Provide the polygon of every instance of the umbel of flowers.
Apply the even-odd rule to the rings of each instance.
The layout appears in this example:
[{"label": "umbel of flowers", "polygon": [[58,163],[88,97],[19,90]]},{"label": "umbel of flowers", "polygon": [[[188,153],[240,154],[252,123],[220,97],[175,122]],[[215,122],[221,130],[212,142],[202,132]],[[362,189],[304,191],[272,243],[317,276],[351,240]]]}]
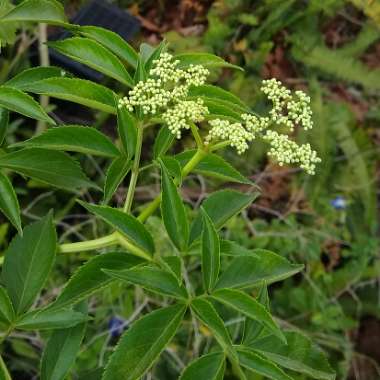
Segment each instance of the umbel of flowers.
[{"label": "umbel of flowers", "polygon": [[[218,141],[225,141],[240,154],[244,153],[249,147],[249,143],[259,137],[270,145],[268,155],[277,160],[280,165],[289,164],[295,164],[310,174],[314,174],[316,164],[321,160],[309,144],[299,145],[286,134],[276,132],[276,128],[287,128],[289,132],[293,132],[296,126],[307,130],[313,127],[310,99],[303,91],[292,92],[275,79],[262,81],[261,90],[272,104],[270,111],[264,116],[246,113],[242,114],[240,122],[232,122],[221,117],[208,121],[209,128],[205,140],[206,145],[212,144]],[[139,106],[145,116],[159,115],[166,124],[171,132],[179,139],[182,135],[182,131],[190,128],[190,124],[204,121],[209,113],[208,109],[201,98],[188,100],[188,94],[190,86],[199,86],[205,84],[210,71],[200,65],[191,65],[185,69],[179,68],[179,61],[174,59],[169,53],[163,53],[153,64],[148,80],[139,82],[127,95],[119,101],[119,107],[126,106],[129,111],[134,111]]]}]

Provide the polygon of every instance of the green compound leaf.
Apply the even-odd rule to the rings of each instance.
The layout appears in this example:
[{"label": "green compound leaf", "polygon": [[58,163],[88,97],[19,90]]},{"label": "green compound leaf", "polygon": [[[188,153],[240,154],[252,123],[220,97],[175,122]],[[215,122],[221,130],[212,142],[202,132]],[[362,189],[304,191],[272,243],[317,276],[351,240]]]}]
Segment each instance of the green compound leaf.
[{"label": "green compound leaf", "polygon": [[142,263],[142,260],[135,256],[125,254],[125,252],[112,252],[98,255],[89,260],[76,270],[53,304],[48,308],[53,310],[69,307],[90,296],[99,290],[103,289],[115,281],[103,272],[103,269],[112,270],[120,270],[127,269]]},{"label": "green compound leaf", "polygon": [[217,282],[220,268],[220,244],[218,235],[214,225],[210,218],[204,210],[203,207],[201,210],[203,218],[203,229],[201,241],[202,267],[202,271],[204,288],[207,292],[211,292],[216,283]]},{"label": "green compound leaf", "polygon": [[218,314],[211,302],[210,302],[204,297],[198,297],[191,302],[191,308],[202,323],[211,330],[214,336],[217,341],[226,351],[231,352],[232,350],[232,343],[231,338],[221,318]]},{"label": "green compound leaf", "polygon": [[179,60],[178,68],[186,68],[192,65],[201,65],[207,68],[224,68],[222,67],[236,69],[241,71],[245,71],[238,66],[229,63],[217,56],[209,53],[183,53],[175,56],[175,60]]},{"label": "green compound leaf", "polygon": [[178,280],[172,273],[156,267],[150,266],[139,266],[139,267],[123,270],[104,270],[105,273],[114,278],[138,285],[148,290],[159,294],[173,297],[186,300],[188,296],[187,292],[183,285],[179,285]]},{"label": "green compound leaf", "polygon": [[117,34],[107,29],[101,27],[95,26],[81,26],[74,30],[87,38],[90,38],[96,41],[108,49],[124,61],[131,65],[134,69],[137,65],[138,55],[136,51],[121,37]]},{"label": "green compound leaf", "polygon": [[224,353],[220,352],[208,354],[197,359],[192,362],[186,367],[179,380],[194,380],[196,379],[201,380],[205,379],[210,380],[223,380],[224,373],[225,369],[225,357]]},{"label": "green compound leaf", "polygon": [[50,118],[38,103],[30,96],[17,89],[2,85],[4,86],[0,86],[0,106],[9,110],[37,120],[41,120],[54,125],[55,124],[54,120]]},{"label": "green compound leaf", "polygon": [[117,124],[118,132],[121,142],[123,148],[128,158],[132,159],[135,153],[136,144],[137,140],[137,123],[135,117],[129,112],[125,106],[117,109]]},{"label": "green compound leaf", "polygon": [[0,332],[5,331],[14,320],[15,318],[15,312],[8,294],[5,288],[1,286],[0,287]]},{"label": "green compound leaf", "polygon": [[259,339],[250,345],[251,348],[263,355],[268,359],[285,368],[302,373],[315,379],[328,380],[335,380],[335,374],[328,362],[322,350],[309,339],[301,333],[294,331],[284,331],[287,341],[286,345],[277,338],[273,336],[267,336]]},{"label": "green compound leaf", "polygon": [[130,87],[133,87],[133,81],[130,75],[121,62],[114,54],[97,42],[89,38],[77,37],[73,37],[67,39],[53,42],[49,42],[49,46],[56,50],[60,53],[67,56],[72,59],[88,66]]},{"label": "green compound leaf", "polygon": [[4,174],[0,172],[0,210],[10,221],[18,231],[22,235],[22,228],[20,214],[20,210],[18,200],[15,192],[11,183],[8,178]]},{"label": "green compound leaf", "polygon": [[32,83],[37,82],[41,80],[52,78],[59,78],[67,75],[63,69],[58,67],[49,66],[47,67],[36,67],[25,70],[15,76],[9,80],[4,84],[9,87],[11,87],[23,91]]},{"label": "green compound leaf", "polygon": [[252,250],[254,255],[241,256],[235,258],[221,275],[215,289],[228,288],[242,289],[258,285],[264,281],[268,284],[285,279],[299,272],[303,269],[303,265],[293,264],[281,256],[267,250],[261,249]]},{"label": "green compound leaf", "polygon": [[93,128],[74,125],[67,125],[49,129],[45,132],[30,139],[14,145],[12,146],[23,146],[37,148],[42,148],[54,150],[78,152],[86,154],[103,156],[108,157],[114,157],[119,155],[120,153],[110,139],[100,132]]},{"label": "green compound leaf", "polygon": [[252,350],[247,349],[243,347],[238,347],[237,349],[240,365],[248,370],[273,380],[293,380],[293,378],[289,376],[280,368],[273,362],[267,359],[263,356],[257,353]]},{"label": "green compound leaf", "polygon": [[43,310],[38,310],[32,311],[24,315],[16,321],[15,327],[18,329],[30,331],[35,330],[40,330],[63,329],[72,327],[85,322],[89,320],[89,317],[85,314],[76,311],[70,310],[52,310],[47,309]]},{"label": "green compound leaf", "polygon": [[74,363],[79,351],[81,343],[84,337],[86,323],[82,323],[70,328],[54,330],[50,337],[44,350],[41,361],[41,380],[64,380]]},{"label": "green compound leaf", "polygon": [[181,251],[186,250],[188,244],[189,232],[188,222],[184,205],[176,187],[166,168],[160,159],[161,171],[162,194],[161,205],[161,210],[163,221],[169,236],[176,247]]},{"label": "green compound leaf", "polygon": [[286,344],[286,339],[284,335],[277,324],[273,319],[270,314],[263,305],[247,294],[241,291],[232,289],[221,289],[212,293],[211,297],[218,301],[248,317],[261,323]]},{"label": "green compound leaf", "polygon": [[97,187],[85,175],[76,161],[66,154],[61,152],[38,148],[31,148],[17,151],[0,156],[0,167],[4,167],[42,182],[70,191],[86,187]]},{"label": "green compound leaf", "polygon": [[55,98],[65,100],[76,103],[108,113],[116,114],[115,99],[115,93],[109,89],[103,86],[84,79],[70,78],[50,78],[38,81],[25,86],[25,91],[42,95],[46,95]]},{"label": "green compound leaf", "polygon": [[0,108],[0,147],[3,143],[8,129],[9,121],[9,112],[8,110],[4,108]]},{"label": "green compound leaf", "polygon": [[67,22],[63,7],[58,1],[52,0],[26,0],[21,3],[6,14],[0,18],[0,22],[12,22],[21,21],[23,22],[27,21],[42,22],[50,24],[58,24],[56,25],[66,24]]},{"label": "green compound leaf", "polygon": [[50,213],[39,221],[25,227],[23,236],[18,235],[13,239],[5,253],[2,275],[4,283],[16,313],[18,315],[28,310],[43,287],[49,275],[55,259],[56,253],[56,234],[52,218],[52,213]]},{"label": "green compound leaf", "polygon": [[[258,193],[246,194],[233,190],[222,190],[213,193],[201,204],[213,222],[216,228],[219,229],[230,219],[252,203],[256,199],[259,194]],[[192,242],[200,236],[202,229],[202,217],[200,212],[192,224],[190,235],[190,242]]]},{"label": "green compound leaf", "polygon": [[186,310],[186,306],[180,304],[162,308],[144,316],[136,322],[125,332],[110,359],[107,365],[102,380],[112,380],[116,379],[125,380],[133,380],[140,379],[149,369],[154,363],[160,354],[171,340],[175,334],[182,320],[184,314]]},{"label": "green compound leaf", "polygon": [[[252,185],[252,182],[246,178],[226,161],[221,157],[215,154],[211,153],[207,153],[193,170],[193,171],[204,175],[213,177],[221,179],[227,181],[239,183]],[[183,168],[186,165],[194,155],[196,152],[196,150],[187,150],[183,152],[175,156],[175,157],[180,163]]]},{"label": "green compound leaf", "polygon": [[153,239],[152,237],[143,224],[131,215],[125,213],[121,210],[112,208],[107,206],[99,206],[79,201],[78,202],[89,211],[102,219],[107,223],[113,227],[119,232],[125,236],[132,242],[144,251],[151,255],[154,253],[155,249]]},{"label": "green compound leaf", "polygon": [[104,186],[104,192],[103,203],[104,205],[108,204],[112,197],[123,180],[130,170],[132,165],[132,161],[126,156],[122,155],[114,159],[111,163],[107,170],[106,175]]}]

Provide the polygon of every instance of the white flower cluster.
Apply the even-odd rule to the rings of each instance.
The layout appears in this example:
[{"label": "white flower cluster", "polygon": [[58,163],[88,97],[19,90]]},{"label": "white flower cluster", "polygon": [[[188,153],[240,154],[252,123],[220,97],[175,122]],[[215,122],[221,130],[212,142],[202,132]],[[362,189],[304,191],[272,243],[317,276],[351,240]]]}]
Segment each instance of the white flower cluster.
[{"label": "white flower cluster", "polygon": [[212,128],[211,128],[208,135],[206,136],[205,143],[207,145],[213,140],[225,140],[230,141],[230,146],[236,148],[238,154],[242,154],[244,152],[248,149],[248,142],[252,141],[255,137],[254,133],[250,132],[240,123],[231,123],[230,121],[222,119],[215,119],[208,121]]},{"label": "white flower cluster", "polygon": [[306,130],[311,129],[313,125],[312,118],[312,112],[310,106],[310,97],[301,91],[295,91],[294,95],[276,79],[263,80],[261,89],[271,102],[273,106],[269,113],[272,121],[276,124],[286,126],[293,132],[295,125],[300,125]]},{"label": "white flower cluster", "polygon": [[172,134],[173,134],[179,139],[181,136],[181,130],[191,128],[188,121],[195,122],[200,122],[204,120],[204,116],[208,114],[208,110],[206,106],[204,106],[203,100],[199,98],[195,101],[191,100],[184,100],[180,101],[171,108],[169,108],[163,113],[162,117]]},{"label": "white flower cluster", "polygon": [[297,164],[308,173],[312,175],[315,174],[315,167],[317,163],[321,162],[321,159],[318,157],[316,152],[312,150],[310,144],[304,144],[299,146],[297,143],[289,139],[287,135],[280,134],[271,130],[267,130],[263,138],[270,143],[271,147],[268,154],[276,159],[281,167],[285,164]]},{"label": "white flower cluster", "polygon": [[209,144],[213,140],[217,140],[228,141],[230,146],[236,148],[239,155],[248,149],[249,143],[257,137],[261,137],[271,145],[268,154],[276,159],[280,165],[289,164],[297,164],[310,174],[314,174],[316,164],[321,161],[316,152],[312,150],[310,144],[299,145],[290,139],[288,135],[278,133],[268,128],[271,126],[284,125],[289,127],[290,131],[294,130],[295,125],[300,125],[307,129],[312,128],[312,113],[309,105],[310,99],[306,94],[301,91],[297,91],[293,94],[278,81],[274,79],[263,81],[262,90],[273,103],[273,109],[269,112],[269,116],[260,117],[250,114],[241,114],[242,122],[232,122],[222,119],[215,119],[210,121],[211,128],[205,140],[205,144]]},{"label": "white flower cluster", "polygon": [[168,53],[162,53],[158,59],[153,62],[153,67],[148,74],[152,77],[147,80],[138,82],[133,89],[129,92],[127,96],[119,100],[119,108],[126,106],[131,113],[135,108],[140,106],[144,115],[155,115],[162,112],[164,121],[168,124],[169,129],[179,138],[181,137],[181,129],[189,129],[189,122],[199,122],[204,120],[204,116],[208,113],[208,109],[203,104],[201,100],[191,101],[186,100],[190,86],[199,86],[205,83],[210,71],[200,65],[191,65],[186,69],[178,69],[179,60],[174,60],[172,55]]}]

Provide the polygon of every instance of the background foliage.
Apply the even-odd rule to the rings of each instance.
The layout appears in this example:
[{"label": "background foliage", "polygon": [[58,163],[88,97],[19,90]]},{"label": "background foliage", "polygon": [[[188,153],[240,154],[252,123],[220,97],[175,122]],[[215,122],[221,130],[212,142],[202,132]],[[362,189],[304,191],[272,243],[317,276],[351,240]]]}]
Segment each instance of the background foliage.
[{"label": "background foliage", "polygon": [[[312,96],[315,126],[307,137],[323,159],[315,177],[308,177],[293,169],[280,167],[265,159],[264,148],[257,145],[241,158],[227,150],[226,158],[263,190],[260,198],[243,212],[243,217],[229,220],[224,238],[234,240],[251,249],[269,249],[305,266],[305,271],[268,288],[271,300],[271,310],[281,324],[298,329],[318,343],[326,351],[339,379],[376,379],[380,378],[379,251],[377,195],[378,191],[379,100],[380,80],[380,2],[376,1],[287,1],[220,0],[216,1],[120,1],[116,3],[140,19],[142,30],[133,45],[138,45],[138,40],[154,44],[165,38],[175,52],[199,51],[215,53],[244,68],[246,72],[220,70],[220,85],[243,98],[249,106],[259,110],[265,107],[258,90],[262,78],[276,77],[291,87],[304,90]],[[86,330],[80,324],[73,334],[85,340],[73,370],[73,378],[95,378],[96,373],[86,372],[104,365],[118,337],[148,304],[150,295],[116,281],[112,286],[92,297],[88,307],[93,320]],[[94,216],[75,203],[76,195],[48,188],[37,181],[15,176],[12,180],[19,198],[24,226],[53,210],[61,242],[84,240],[104,235],[106,226],[96,222]],[[1,27],[0,84],[36,63],[36,44],[42,31],[32,25],[23,25],[19,31],[13,26]],[[26,332],[14,335],[1,354],[19,379],[34,378],[46,335]],[[111,137],[115,137],[115,119],[102,112],[91,112],[63,101],[51,100],[48,108],[56,118],[68,124],[93,124]],[[52,301],[67,278],[91,253],[76,255],[59,255],[46,287],[37,302],[40,307]],[[163,362],[154,369],[154,378],[168,378],[185,364],[179,358],[191,354],[185,336],[166,349]],[[206,179],[200,170],[184,185],[184,195],[191,204],[199,205],[206,195],[225,186],[221,181]],[[6,136],[0,136],[8,145],[34,136],[35,126],[31,120],[13,114]],[[159,169],[144,174],[137,190],[137,201],[143,203],[157,195],[160,180]],[[89,177],[105,178],[107,168],[103,158],[87,155],[79,159]],[[148,226],[156,245],[163,249],[169,244],[159,218],[150,218]],[[4,218],[0,221],[0,249],[4,252],[16,231]],[[238,322],[236,315],[223,310],[232,335]],[[64,1],[65,8],[72,14],[86,2]],[[205,327],[200,333],[200,344],[210,344],[210,332]],[[0,16],[10,6],[6,0],[0,3]],[[246,185],[234,183],[235,190],[244,190]],[[142,151],[143,158],[151,157],[152,151]],[[91,202],[90,194],[84,191],[81,196]],[[126,190],[123,184],[119,189],[120,197]],[[298,141],[305,141],[305,136],[299,132]],[[150,185],[152,179],[158,184],[156,188]],[[190,142],[183,139],[184,148]],[[112,148],[105,152],[112,156]]]}]

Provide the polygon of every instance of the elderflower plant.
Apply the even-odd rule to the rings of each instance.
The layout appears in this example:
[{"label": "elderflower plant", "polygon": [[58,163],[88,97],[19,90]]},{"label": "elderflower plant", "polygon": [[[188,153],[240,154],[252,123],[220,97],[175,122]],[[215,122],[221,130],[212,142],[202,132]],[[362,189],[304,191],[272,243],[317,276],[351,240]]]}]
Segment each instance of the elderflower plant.
[{"label": "elderflower plant", "polygon": [[[51,330],[50,334],[39,334],[44,349],[35,376],[44,379],[78,377],[72,372],[88,324],[96,324],[98,319],[89,320],[85,303],[95,292],[102,292],[115,281],[124,282],[126,287],[139,286],[139,292],[128,291],[138,308],[128,317],[128,329],[121,328],[122,320],[113,317],[110,322],[110,335],[100,353],[103,380],[134,380],[153,376],[160,379],[153,366],[159,361],[157,368],[170,368],[170,378],[207,380],[227,378],[245,380],[253,373],[288,380],[286,360],[276,353],[297,353],[300,345],[304,348],[302,355],[292,355],[293,369],[309,377],[314,372],[309,357],[316,358],[315,378],[333,379],[334,375],[323,355],[306,337],[296,331],[283,330],[270,313],[267,300],[267,284],[287,278],[302,270],[304,266],[292,264],[281,255],[263,250],[259,254],[228,239],[229,220],[251,204],[259,194],[251,189],[246,193],[225,189],[212,193],[189,213],[180,189],[183,179],[204,164],[204,176],[210,175],[250,186],[245,177],[216,154],[219,149],[230,146],[242,155],[257,138],[269,143],[269,155],[283,164],[296,164],[312,174],[319,159],[308,143],[300,146],[281,131],[285,128],[290,134],[297,127],[308,129],[312,126],[309,98],[302,92],[293,93],[274,79],[263,82],[262,90],[273,106],[267,115],[256,115],[234,95],[215,86],[205,85],[210,68],[237,68],[218,57],[207,53],[183,54],[175,57],[164,51],[164,43],[155,48],[147,46],[139,53],[119,37],[115,48],[115,35],[101,28],[71,26],[63,17],[64,13],[58,2],[49,0],[28,0],[14,7],[6,17],[20,20],[29,12],[33,18],[45,13],[55,16],[53,20],[79,35],[52,43],[52,48],[113,78],[128,89],[125,96],[115,105],[112,89],[69,75],[62,76],[61,70],[53,67],[33,68],[1,87],[0,125],[7,127],[10,111],[51,124],[56,124],[38,103],[17,86],[37,70],[39,77],[28,90],[60,98],[62,94],[57,88],[76,95],[64,99],[117,115],[117,138],[113,141],[95,128],[73,125],[62,125],[10,146],[4,146],[0,161],[0,199],[1,211],[18,232],[2,257],[0,296],[0,346],[16,332]],[[23,226],[17,196],[7,172],[12,172],[86,197],[76,207],[85,209],[99,228],[81,230],[80,223],[57,238],[56,223],[52,211],[31,225]],[[44,289],[57,255],[71,255],[79,252],[84,260],[73,273],[57,294]],[[145,204],[134,196],[144,170],[160,172],[160,184],[154,198]],[[65,151],[102,157],[98,170],[106,169],[102,196],[98,176],[88,178],[77,161]],[[197,149],[174,154],[169,150],[188,128],[192,131]],[[186,364],[175,369],[162,354],[173,339],[178,360]],[[12,379],[8,368],[14,368],[7,354],[0,362],[1,378]],[[161,128],[154,140],[152,161],[145,152],[150,150],[151,139],[144,139],[146,128],[156,129]],[[231,336],[225,322],[232,312],[241,316],[233,329],[238,333]],[[48,294],[49,303],[38,301],[41,290]],[[262,350],[262,331],[271,343]],[[260,287],[260,297],[244,290]],[[121,57],[129,66],[120,60],[120,45],[129,52]],[[124,309],[122,296],[115,307]],[[99,297],[104,308],[107,297]],[[98,236],[97,231],[108,231],[106,235]],[[87,236],[90,230],[96,231],[95,236]],[[225,306],[215,309],[215,302]],[[118,186],[124,182],[128,190]],[[87,343],[93,340],[86,336]]]}]

